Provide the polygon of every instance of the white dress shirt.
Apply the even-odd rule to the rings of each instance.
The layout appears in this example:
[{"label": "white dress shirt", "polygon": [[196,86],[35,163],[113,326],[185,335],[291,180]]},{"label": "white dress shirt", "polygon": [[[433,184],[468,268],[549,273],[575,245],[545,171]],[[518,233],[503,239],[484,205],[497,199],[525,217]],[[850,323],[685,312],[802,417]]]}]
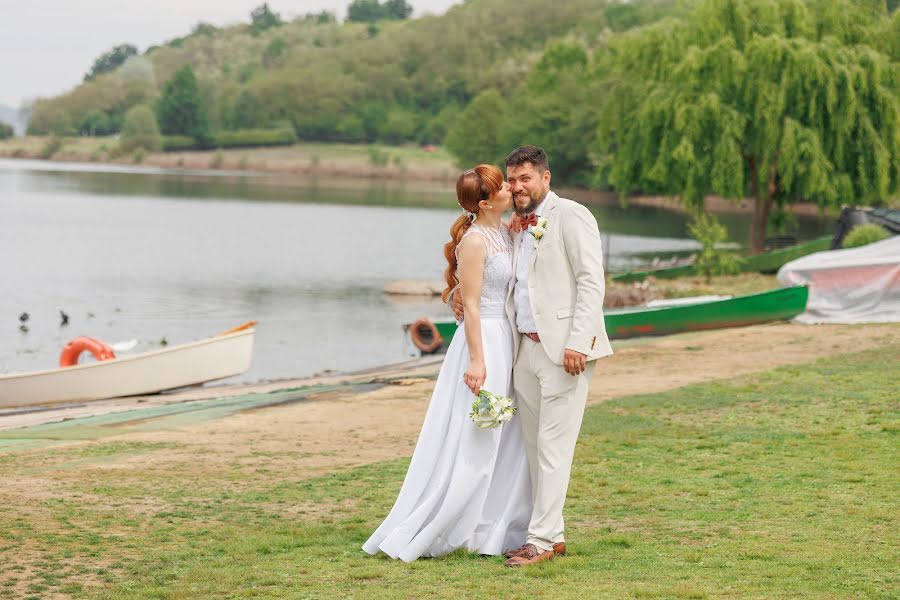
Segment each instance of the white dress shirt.
[{"label": "white dress shirt", "polygon": [[[535,238],[526,230],[522,234],[516,265],[514,293],[514,299],[516,311],[516,323],[519,333],[538,333],[531,307],[528,289],[528,275],[531,257],[536,244]],[[534,212],[535,216],[540,217],[546,200],[546,195]]]}]

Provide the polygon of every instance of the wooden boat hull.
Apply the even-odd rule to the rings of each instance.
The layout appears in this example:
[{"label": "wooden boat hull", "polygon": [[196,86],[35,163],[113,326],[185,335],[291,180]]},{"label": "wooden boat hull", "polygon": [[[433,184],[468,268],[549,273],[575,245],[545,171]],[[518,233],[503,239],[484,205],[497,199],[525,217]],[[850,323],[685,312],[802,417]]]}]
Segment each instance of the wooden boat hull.
[{"label": "wooden boat hull", "polygon": [[95,400],[114,397],[149,394],[234,376],[247,370],[251,362],[255,329],[246,329],[237,332],[137,355],[63,368],[18,374],[0,375],[0,408],[21,407],[51,403]]},{"label": "wooden boat hull", "polygon": [[[740,268],[742,272],[776,273],[780,267],[789,262],[806,255],[830,249],[832,237],[820,238],[809,242],[757,255],[744,257]],[[693,265],[683,265],[683,266],[647,271],[640,271],[621,273],[612,277],[613,281],[624,283],[642,281],[649,276],[662,279],[668,279],[695,275],[696,272]]]},{"label": "wooden boat hull", "polygon": [[[642,336],[666,335],[684,332],[752,325],[773,321],[790,319],[802,313],[805,309],[810,291],[805,285],[772,290],[756,294],[702,303],[649,308],[643,307],[606,311],[604,315],[607,332],[610,339],[625,339]],[[446,345],[450,342],[457,327],[455,321],[441,321],[434,323]]]}]

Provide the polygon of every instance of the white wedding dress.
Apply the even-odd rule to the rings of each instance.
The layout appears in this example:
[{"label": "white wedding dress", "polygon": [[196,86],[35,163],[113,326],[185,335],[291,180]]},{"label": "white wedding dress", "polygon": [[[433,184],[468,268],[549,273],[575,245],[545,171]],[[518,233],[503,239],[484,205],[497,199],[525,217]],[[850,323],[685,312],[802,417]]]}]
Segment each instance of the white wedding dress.
[{"label": "white wedding dress", "polygon": [[[475,397],[462,380],[470,359],[464,328],[460,325],[455,333],[443,362],[409,468],[398,497],[389,515],[363,546],[363,550],[373,555],[381,551],[393,558],[409,562],[423,556],[437,557],[462,548],[481,554],[494,555],[524,545],[532,509],[530,478],[518,414],[498,429],[479,430],[468,416]],[[508,228],[492,229],[472,224],[465,235],[480,235],[488,248],[480,306],[481,326],[487,376],[483,389],[508,397],[512,394],[513,334],[505,310],[507,287],[512,274],[512,243]]]}]

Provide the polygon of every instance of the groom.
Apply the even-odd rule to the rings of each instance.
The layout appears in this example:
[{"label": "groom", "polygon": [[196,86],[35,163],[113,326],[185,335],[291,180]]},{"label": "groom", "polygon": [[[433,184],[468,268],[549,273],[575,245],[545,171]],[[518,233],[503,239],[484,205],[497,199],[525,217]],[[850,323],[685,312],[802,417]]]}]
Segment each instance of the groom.
[{"label": "groom", "polygon": [[[550,192],[551,175],[545,150],[531,145],[514,150],[504,160],[520,231],[514,235],[513,274],[507,296],[507,313],[518,335],[514,335],[516,358],[513,370],[513,386],[516,393],[530,471],[534,504],[525,545],[507,552],[507,567],[532,565],[566,553],[562,512],[570,476],[571,465],[585,407],[589,384],[598,358],[612,354],[602,312],[605,285],[601,241],[596,220],[584,206]],[[454,302],[454,311],[461,317],[461,302]]]}]

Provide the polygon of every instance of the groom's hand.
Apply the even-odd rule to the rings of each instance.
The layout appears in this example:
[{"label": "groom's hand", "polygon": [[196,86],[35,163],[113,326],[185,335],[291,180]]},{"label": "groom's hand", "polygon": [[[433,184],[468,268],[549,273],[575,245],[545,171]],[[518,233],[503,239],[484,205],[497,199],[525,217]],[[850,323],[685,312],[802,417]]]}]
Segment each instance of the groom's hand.
[{"label": "groom's hand", "polygon": [[463,306],[462,293],[458,293],[460,288],[457,288],[451,297],[451,308],[458,323],[463,320],[463,313],[464,311]]},{"label": "groom's hand", "polygon": [[564,358],[563,365],[566,372],[572,376],[576,376],[585,371],[586,367],[586,355],[571,349],[566,348],[564,352]]}]

